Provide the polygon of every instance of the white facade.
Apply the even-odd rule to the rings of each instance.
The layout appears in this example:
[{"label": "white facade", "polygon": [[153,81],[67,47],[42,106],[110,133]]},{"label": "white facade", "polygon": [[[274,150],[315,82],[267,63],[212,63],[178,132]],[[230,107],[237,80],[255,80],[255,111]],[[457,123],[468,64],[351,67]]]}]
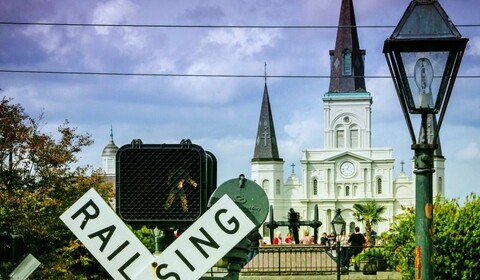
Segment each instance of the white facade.
[{"label": "white facade", "polygon": [[[352,0],[342,0],[339,19],[339,26],[352,26],[352,28],[338,28],[334,49],[329,52],[331,65],[329,90],[323,95],[324,123],[324,147],[318,149],[306,148],[300,153],[301,175],[299,180],[292,167],[292,173],[286,182],[278,183],[278,178],[283,178],[283,160],[279,161],[280,151],[271,156],[271,163],[265,156],[260,160],[257,151],[252,162],[252,179],[265,188],[270,200],[276,221],[287,221],[290,207],[300,214],[301,221],[310,221],[314,219],[314,208],[318,205],[319,219],[322,224],[318,232],[332,233],[331,222],[337,208],[342,209],[342,216],[347,223],[347,231],[351,233],[356,225],[364,231],[364,226],[354,218],[353,205],[374,199],[378,204],[386,207],[385,221],[372,228],[379,233],[387,230],[395,215],[401,213],[402,207],[414,207],[414,182],[402,172],[398,178],[394,178],[394,160],[392,148],[371,148],[372,129],[371,125],[372,103],[372,95],[365,90],[364,67],[365,50],[360,49]],[[273,118],[270,106],[262,105],[261,117],[268,118],[273,130]],[[276,229],[283,231],[285,236],[288,227]],[[269,147],[277,147],[276,142],[271,142]],[[264,148],[262,155],[270,155]],[[264,235],[268,235],[269,231],[264,229]],[[259,130],[257,137],[264,131]],[[257,145],[256,149],[262,148]]]},{"label": "white facade", "polygon": [[[319,232],[333,232],[330,223],[334,216],[337,208],[342,209],[342,216],[347,223],[347,231],[353,231],[354,225],[358,225],[363,231],[363,225],[353,217],[353,205],[373,199],[388,209],[384,216],[388,221],[373,227],[379,233],[387,230],[395,215],[402,211],[402,207],[414,207],[414,195],[413,182],[403,173],[396,179],[393,174],[394,161],[392,148],[371,148],[371,108],[372,98],[368,92],[357,92],[353,93],[326,93],[324,97],[324,139],[325,147],[321,149],[304,149],[301,154],[301,183],[292,169],[292,173],[279,189],[272,186],[265,188],[274,210],[274,218],[278,221],[287,221],[290,207],[300,213],[301,220],[306,221],[314,220],[314,207],[318,204],[319,218],[322,223]],[[261,163],[252,166],[252,179],[263,186],[262,181],[269,176],[266,168],[260,167]],[[278,178],[278,164],[274,174]],[[287,232],[288,228],[279,228],[280,231]],[[265,229],[264,234],[269,233]]]}]

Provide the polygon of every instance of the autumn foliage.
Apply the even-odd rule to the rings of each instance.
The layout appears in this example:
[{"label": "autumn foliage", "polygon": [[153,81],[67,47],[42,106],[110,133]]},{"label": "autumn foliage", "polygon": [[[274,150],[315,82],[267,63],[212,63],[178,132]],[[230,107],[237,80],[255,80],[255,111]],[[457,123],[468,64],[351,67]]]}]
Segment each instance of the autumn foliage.
[{"label": "autumn foliage", "polygon": [[[67,120],[57,129],[58,135],[51,135],[41,131],[43,118],[42,114],[35,118],[28,116],[20,104],[14,104],[12,100],[5,97],[0,102],[0,232],[23,235],[26,243],[25,251],[35,256],[42,264],[32,276],[32,279],[103,279],[109,276],[61,221],[58,217],[88,190],[94,187],[105,199],[113,197],[113,190],[111,184],[105,183],[102,174],[89,167],[74,167],[77,162],[77,155],[86,147],[93,143],[90,135],[77,134],[75,128],[70,127]],[[11,271],[17,264],[5,262],[0,264],[7,271]]]}]

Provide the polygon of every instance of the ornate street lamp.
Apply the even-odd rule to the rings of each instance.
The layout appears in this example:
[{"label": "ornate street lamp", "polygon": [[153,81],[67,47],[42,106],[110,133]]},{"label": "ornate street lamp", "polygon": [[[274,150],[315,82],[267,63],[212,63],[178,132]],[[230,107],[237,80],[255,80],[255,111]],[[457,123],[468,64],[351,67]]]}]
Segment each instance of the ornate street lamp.
[{"label": "ornate street lamp", "polygon": [[[432,251],[433,193],[432,175],[434,171],[433,160],[434,152],[437,147],[440,129],[468,39],[462,37],[441,6],[436,0],[413,0],[410,4],[391,36],[385,41],[383,49],[400,103],[410,134],[412,142],[412,148],[415,152],[416,196],[416,221],[415,225],[416,255],[415,259],[416,279],[433,279]],[[421,116],[421,126],[419,136],[415,134],[409,114]],[[439,117],[436,127],[432,126],[438,113]]]},{"label": "ornate street lamp", "polygon": [[331,223],[333,230],[334,234],[336,237],[336,245],[337,265],[337,280],[340,280],[340,238],[342,233],[345,232],[346,225],[345,221],[341,215],[341,209],[336,209],[336,214]]}]

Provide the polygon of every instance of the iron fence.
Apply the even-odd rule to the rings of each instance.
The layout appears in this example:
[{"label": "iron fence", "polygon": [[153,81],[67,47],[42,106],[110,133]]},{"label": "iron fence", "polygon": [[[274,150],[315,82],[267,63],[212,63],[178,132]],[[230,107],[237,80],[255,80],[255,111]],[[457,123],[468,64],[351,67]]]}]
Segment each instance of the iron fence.
[{"label": "iron fence", "polygon": [[242,272],[243,275],[256,274],[269,275],[285,275],[318,274],[329,274],[336,273],[336,256],[333,248],[317,245],[268,245],[259,248],[259,254],[243,267]]}]

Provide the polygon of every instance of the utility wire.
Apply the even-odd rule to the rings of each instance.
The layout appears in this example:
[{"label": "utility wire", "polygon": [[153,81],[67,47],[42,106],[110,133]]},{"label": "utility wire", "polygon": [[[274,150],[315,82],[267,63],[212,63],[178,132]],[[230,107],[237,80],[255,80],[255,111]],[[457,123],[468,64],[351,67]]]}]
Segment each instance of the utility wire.
[{"label": "utility wire", "polygon": [[[143,28],[225,28],[248,29],[326,29],[349,28],[371,28],[369,29],[378,28],[396,28],[392,25],[363,25],[349,26],[327,25],[192,25],[170,24],[120,24],[98,23],[67,23],[45,22],[0,22],[0,25],[20,25],[43,26],[56,26],[79,27],[120,27]],[[480,24],[461,24],[454,26],[458,27],[480,27]]]},{"label": "utility wire", "polygon": [[[139,73],[117,72],[100,72],[78,71],[60,71],[38,70],[22,70],[4,69],[0,69],[0,73],[8,73],[31,74],[43,74],[66,75],[86,75],[109,76],[136,76],[159,77],[183,77],[228,78],[265,78],[265,74],[261,75],[223,74],[193,74],[171,73]],[[268,75],[267,78],[277,78],[300,79],[329,79],[333,77],[329,75]],[[353,78],[380,79],[391,79],[391,75],[366,75],[362,76],[353,76]],[[457,78],[475,79],[480,78],[480,75],[458,75]],[[352,78],[352,76],[348,76],[347,78]],[[338,79],[343,77],[334,77]]]}]

